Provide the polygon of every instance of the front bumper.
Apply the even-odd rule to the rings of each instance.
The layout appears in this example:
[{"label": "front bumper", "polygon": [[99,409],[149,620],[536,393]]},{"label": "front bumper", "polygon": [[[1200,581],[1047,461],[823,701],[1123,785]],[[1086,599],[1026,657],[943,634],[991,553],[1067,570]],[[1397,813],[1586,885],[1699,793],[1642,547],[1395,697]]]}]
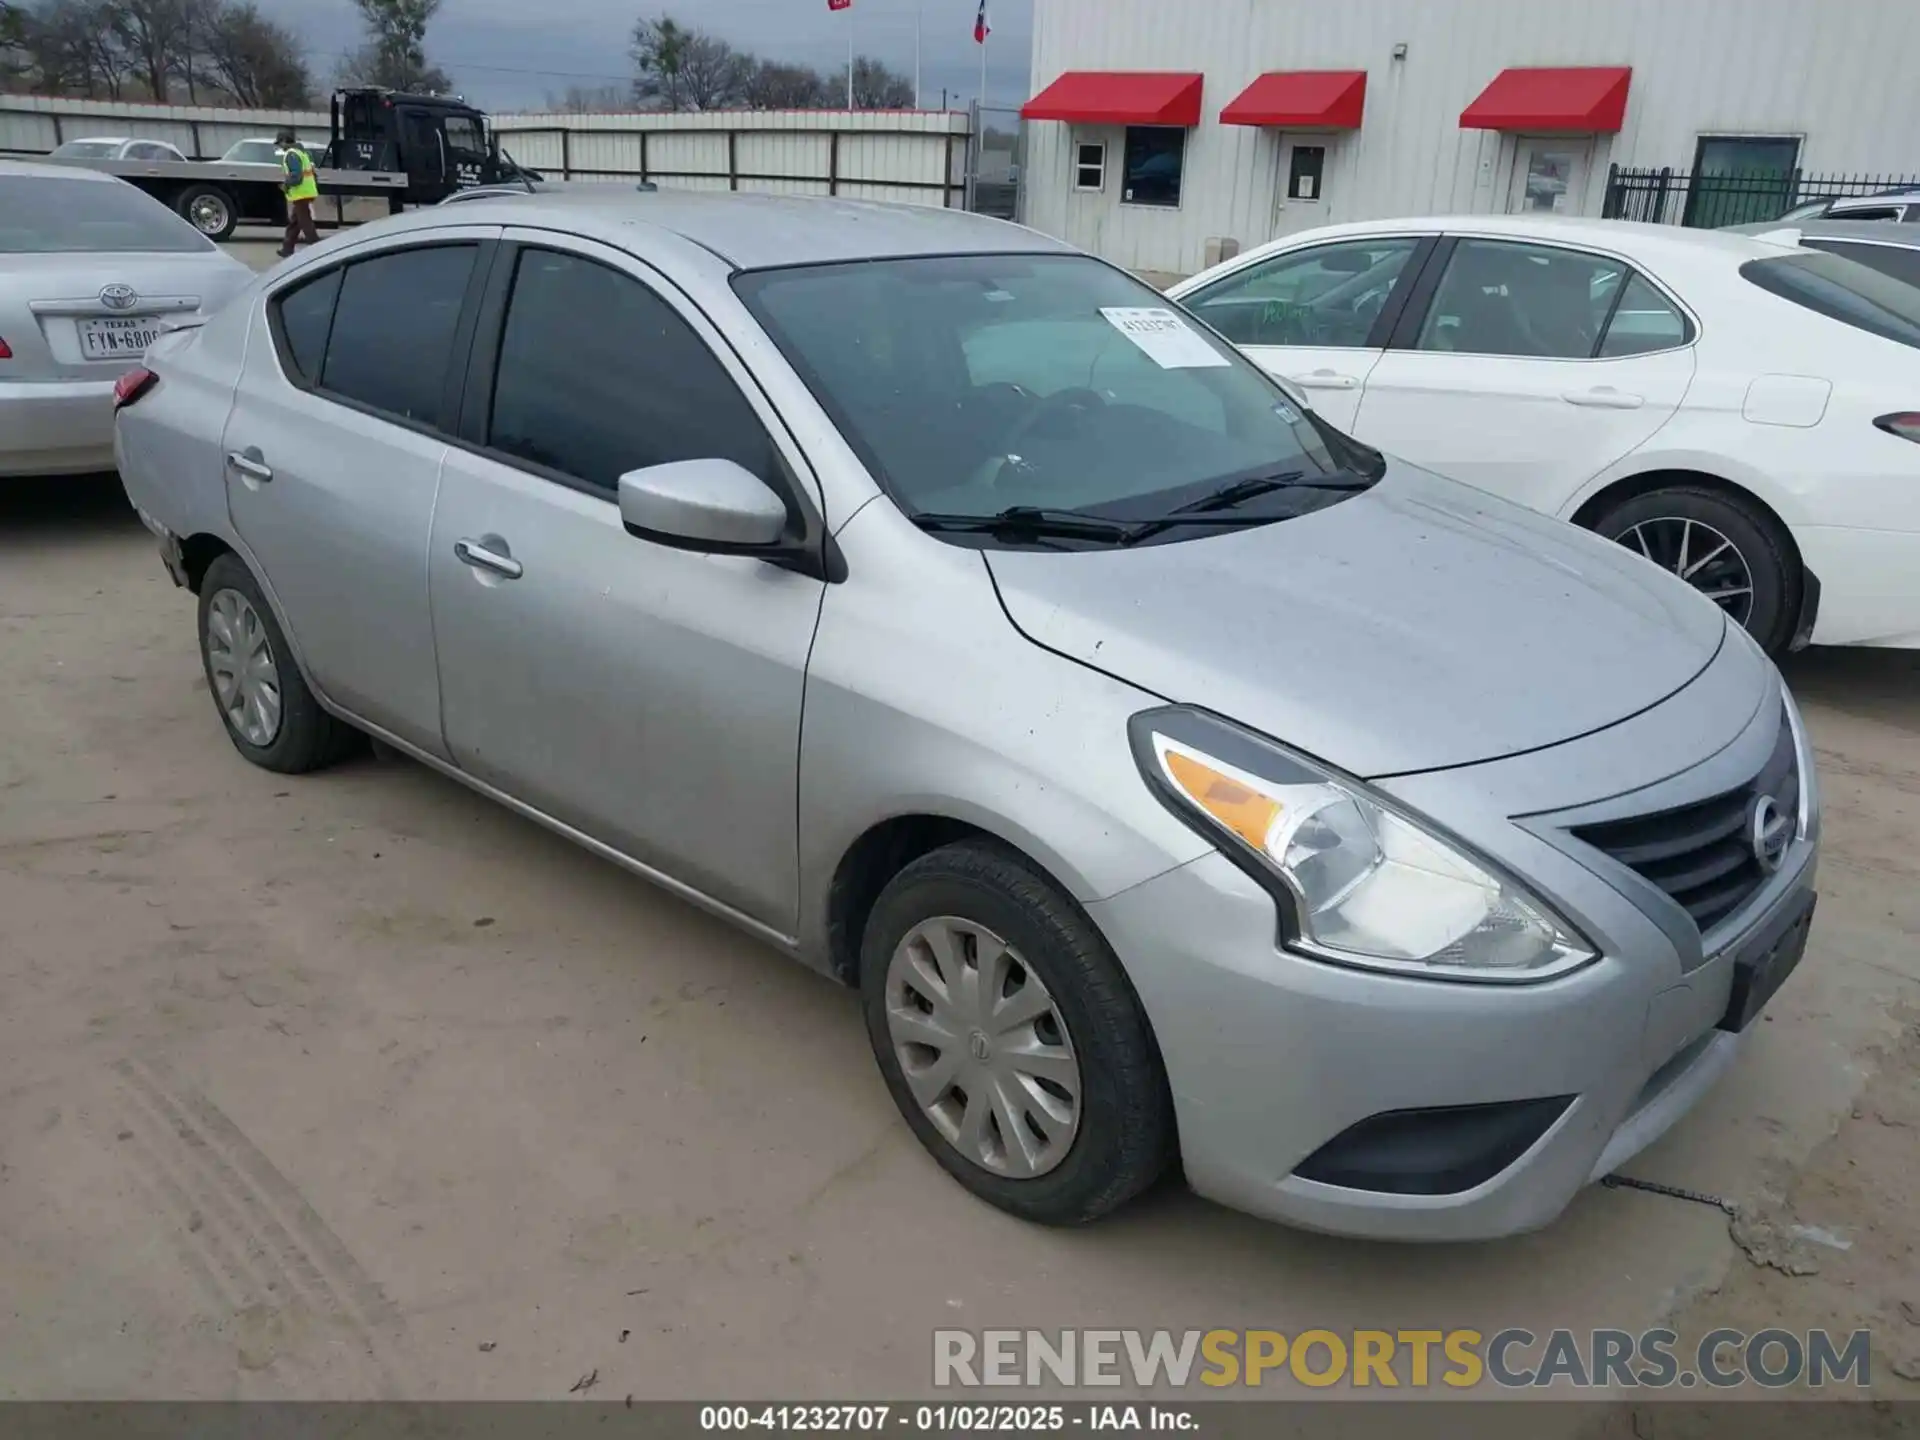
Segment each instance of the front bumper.
[{"label": "front bumper", "polygon": [[0,475],[13,476],[93,473],[113,469],[113,379],[99,381],[0,382]]},{"label": "front bumper", "polygon": [[[1186,1175],[1195,1191],[1232,1207],[1307,1229],[1385,1239],[1472,1241],[1535,1229],[1555,1219],[1581,1188],[1624,1163],[1682,1117],[1732,1063],[1744,1037],[1714,1028],[1726,1009],[1739,941],[1807,899],[1814,877],[1814,844],[1804,843],[1735,940],[1689,971],[1655,926],[1642,927],[1636,953],[1613,953],[1561,980],[1521,987],[1411,979],[1328,965],[1280,949],[1272,897],[1223,856],[1208,856],[1089,908],[1127,967],[1157,1035],[1171,1084]],[[1540,1136],[1490,1178],[1452,1194],[1396,1193],[1325,1183],[1295,1173],[1338,1136],[1380,1115],[1452,1107],[1489,1107],[1550,1098],[1566,1100]]]}]

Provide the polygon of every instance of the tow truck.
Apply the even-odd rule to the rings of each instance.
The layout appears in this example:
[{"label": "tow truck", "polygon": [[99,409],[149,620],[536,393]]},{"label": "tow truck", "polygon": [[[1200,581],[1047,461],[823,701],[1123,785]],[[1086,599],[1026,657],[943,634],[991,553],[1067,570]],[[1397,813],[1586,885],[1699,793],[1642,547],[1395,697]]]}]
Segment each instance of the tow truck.
[{"label": "tow truck", "polygon": [[[331,98],[329,138],[316,154],[310,136],[301,139],[314,158],[321,197],[384,197],[390,213],[436,203],[462,189],[540,180],[539,172],[520,167],[502,149],[483,112],[456,97],[403,93],[371,86],[338,89]],[[241,222],[284,226],[287,217],[282,171],[277,164],[216,161],[171,162],[50,156],[54,161],[113,174],[166,203],[212,240],[225,240]]]}]

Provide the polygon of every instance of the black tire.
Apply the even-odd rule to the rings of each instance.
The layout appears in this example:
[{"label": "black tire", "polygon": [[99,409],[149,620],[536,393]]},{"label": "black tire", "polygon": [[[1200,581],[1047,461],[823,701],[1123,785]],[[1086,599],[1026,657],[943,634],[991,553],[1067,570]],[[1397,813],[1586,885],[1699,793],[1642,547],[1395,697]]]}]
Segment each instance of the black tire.
[{"label": "black tire", "polygon": [[1776,521],[1756,504],[1742,497],[1702,486],[1674,485],[1646,492],[1624,502],[1602,515],[1593,526],[1601,536],[1637,549],[1634,528],[1663,520],[1689,520],[1709,526],[1731,542],[1752,580],[1751,609],[1742,617],[1746,628],[1771,656],[1784,655],[1793,637],[1802,603],[1803,581],[1801,569],[1790,542]]},{"label": "black tire", "polygon": [[[221,722],[236,749],[252,763],[270,771],[291,774],[305,773],[334,763],[356,746],[358,733],[321,708],[304,680],[274,613],[251,572],[238,557],[230,553],[219,556],[207,567],[199,591],[198,632],[205,676]],[[210,650],[209,615],[217,595],[224,591],[237,592],[260,617],[274,665],[281,701],[280,722],[270,741],[263,745],[250,742],[237,728],[219,700]]]},{"label": "black tire", "polygon": [[197,231],[213,241],[224,241],[232,235],[238,222],[238,207],[233,196],[221,186],[203,183],[186,185],[174,198],[174,208]]},{"label": "black tire", "polygon": [[[883,890],[867,921],[860,955],[863,999],[870,1042],[890,1093],[915,1134],[944,1169],[977,1196],[1023,1219],[1050,1225],[1078,1225],[1100,1218],[1153,1185],[1176,1153],[1174,1118],[1164,1070],[1147,1019],[1119,963],[1097,928],[1073,901],[1016,854],[989,842],[968,840],[932,852],[906,866]],[[906,1082],[887,1025],[887,971],[896,948],[915,926],[935,916],[953,916],[983,926],[1006,940],[1052,995],[1080,1065],[1080,1123],[1064,1158],[1043,1174],[1022,1180],[996,1173],[961,1153],[930,1121]]]}]

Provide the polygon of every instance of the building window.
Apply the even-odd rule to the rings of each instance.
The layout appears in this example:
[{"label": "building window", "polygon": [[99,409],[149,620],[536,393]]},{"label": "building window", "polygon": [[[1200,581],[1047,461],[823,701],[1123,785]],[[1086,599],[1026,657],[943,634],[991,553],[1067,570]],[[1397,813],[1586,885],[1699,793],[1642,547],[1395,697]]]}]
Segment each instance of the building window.
[{"label": "building window", "polygon": [[1689,186],[1683,218],[1684,225],[1706,228],[1770,220],[1791,207],[1797,198],[1795,192],[1800,141],[1793,137],[1745,136],[1700,136],[1697,145],[1694,170]]},{"label": "building window", "polygon": [[1123,202],[1136,205],[1175,208],[1179,206],[1187,130],[1176,127],[1127,127],[1125,134]]},{"label": "building window", "polygon": [[1075,149],[1074,189],[1080,191],[1104,191],[1106,154],[1106,144],[1098,142],[1079,143]]}]

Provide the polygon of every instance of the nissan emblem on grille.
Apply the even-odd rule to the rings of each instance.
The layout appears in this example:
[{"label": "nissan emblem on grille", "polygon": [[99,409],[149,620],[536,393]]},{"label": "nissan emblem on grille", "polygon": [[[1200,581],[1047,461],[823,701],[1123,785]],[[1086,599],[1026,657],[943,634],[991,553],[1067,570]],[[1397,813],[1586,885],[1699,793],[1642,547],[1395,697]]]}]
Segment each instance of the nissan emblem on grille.
[{"label": "nissan emblem on grille", "polygon": [[116,310],[129,310],[136,304],[138,297],[137,293],[131,286],[118,282],[105,285],[99,292],[100,302],[108,308]]},{"label": "nissan emblem on grille", "polygon": [[1767,874],[1777,871],[1785,856],[1791,837],[1793,826],[1792,818],[1783,812],[1771,794],[1762,794],[1753,801],[1749,821],[1749,839],[1755,859]]}]

